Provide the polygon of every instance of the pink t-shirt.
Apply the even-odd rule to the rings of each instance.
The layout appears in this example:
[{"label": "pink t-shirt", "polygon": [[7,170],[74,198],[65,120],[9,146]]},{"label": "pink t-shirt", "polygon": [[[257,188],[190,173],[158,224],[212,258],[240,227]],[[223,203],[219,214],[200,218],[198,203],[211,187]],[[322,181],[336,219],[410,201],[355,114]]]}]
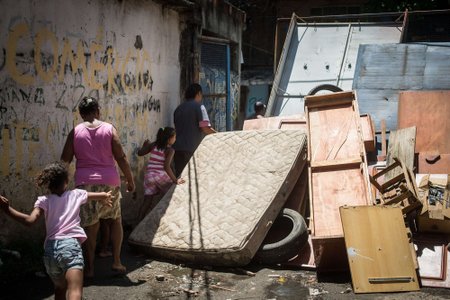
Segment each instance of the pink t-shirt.
[{"label": "pink t-shirt", "polygon": [[46,230],[47,235],[45,241],[50,240],[56,240],[68,238],[77,238],[81,244],[87,239],[86,235],[80,224],[80,218],[79,214],[81,205],[87,202],[87,190],[75,189],[66,191],[60,196],[53,194],[38,197],[38,200],[35,202],[34,207],[43,209],[45,214]]},{"label": "pink t-shirt", "polygon": [[112,151],[113,125],[103,122],[98,126],[94,128],[86,127],[83,123],[76,126],[74,130],[74,152],[76,159],[75,186],[83,185],[100,184],[114,186],[120,186],[120,177],[116,167],[114,157]]}]

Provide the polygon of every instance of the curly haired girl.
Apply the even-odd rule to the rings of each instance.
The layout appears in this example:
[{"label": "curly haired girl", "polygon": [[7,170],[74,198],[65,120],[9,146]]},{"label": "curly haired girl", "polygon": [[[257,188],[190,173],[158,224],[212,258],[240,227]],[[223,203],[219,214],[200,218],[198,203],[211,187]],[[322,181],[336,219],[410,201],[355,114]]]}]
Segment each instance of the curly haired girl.
[{"label": "curly haired girl", "polygon": [[81,245],[86,239],[86,234],[80,226],[80,219],[79,214],[80,206],[90,200],[102,201],[106,205],[111,206],[111,192],[91,193],[81,189],[67,190],[68,180],[68,173],[63,163],[57,162],[45,167],[36,179],[36,184],[40,187],[46,187],[50,193],[43,196],[39,196],[30,215],[19,212],[11,207],[8,199],[0,195],[0,207],[12,218],[26,225],[32,225],[43,215],[45,216],[46,230],[46,238],[44,244],[44,263],[48,274],[54,283],[55,291],[55,299],[78,299],[82,298],[83,276],[84,260],[82,254]]}]

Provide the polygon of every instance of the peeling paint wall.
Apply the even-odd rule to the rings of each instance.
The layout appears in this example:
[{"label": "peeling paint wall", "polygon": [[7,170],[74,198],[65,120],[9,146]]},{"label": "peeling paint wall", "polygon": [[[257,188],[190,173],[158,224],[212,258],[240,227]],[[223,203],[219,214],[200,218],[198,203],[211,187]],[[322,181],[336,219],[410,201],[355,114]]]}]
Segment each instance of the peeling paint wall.
[{"label": "peeling paint wall", "polygon": [[[180,67],[179,63],[180,29],[178,13],[149,1],[72,0],[68,1],[3,0],[0,16],[0,193],[9,197],[15,208],[28,212],[32,209],[36,196],[42,193],[34,187],[33,178],[40,169],[48,163],[59,159],[66,137],[75,124],[81,121],[76,107],[83,96],[94,96],[100,100],[102,119],[112,123],[116,126],[136,179],[137,190],[135,197],[125,193],[122,205],[124,222],[132,223],[141,201],[144,159],[136,157],[136,150],[146,138],[154,139],[157,129],[162,126],[172,125],[172,113],[179,102],[180,86],[179,87]],[[25,228],[1,216],[0,221],[0,240],[6,240],[25,232]]]}]

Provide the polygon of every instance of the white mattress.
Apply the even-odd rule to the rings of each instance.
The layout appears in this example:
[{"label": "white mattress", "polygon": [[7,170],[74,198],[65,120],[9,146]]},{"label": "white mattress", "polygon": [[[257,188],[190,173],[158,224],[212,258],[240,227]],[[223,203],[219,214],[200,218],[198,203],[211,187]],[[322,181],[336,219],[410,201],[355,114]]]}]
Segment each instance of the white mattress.
[{"label": "white mattress", "polygon": [[185,179],[186,183],[172,187],[152,212],[133,230],[128,241],[150,254],[172,259],[177,259],[204,264],[230,266],[244,265],[250,262],[282,207],[306,163],[306,136],[302,130],[265,130],[263,131],[240,131],[221,133],[206,136],[180,176]]}]

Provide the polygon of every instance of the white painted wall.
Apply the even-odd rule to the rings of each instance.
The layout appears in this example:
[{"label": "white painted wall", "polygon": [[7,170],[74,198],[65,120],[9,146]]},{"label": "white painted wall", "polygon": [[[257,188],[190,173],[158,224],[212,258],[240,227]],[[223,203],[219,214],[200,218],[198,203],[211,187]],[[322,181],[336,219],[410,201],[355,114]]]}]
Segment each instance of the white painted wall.
[{"label": "white painted wall", "polygon": [[[31,210],[37,195],[42,193],[34,187],[33,178],[42,167],[51,162],[59,159],[67,134],[80,120],[77,109],[78,102],[84,96],[89,95],[99,98],[103,119],[114,124],[117,128],[134,173],[137,185],[137,200],[133,200],[131,195],[124,195],[122,206],[124,220],[132,222],[141,196],[144,159],[136,156],[135,152],[145,138],[154,139],[158,127],[172,125],[172,113],[179,102],[179,88],[180,68],[178,55],[180,44],[180,27],[178,14],[150,1],[31,0],[2,0],[0,14],[0,193],[10,198],[13,206],[27,212]],[[25,231],[24,227],[17,225],[7,218],[0,217],[0,242]],[[142,41],[142,47],[136,42],[138,35]]]}]

